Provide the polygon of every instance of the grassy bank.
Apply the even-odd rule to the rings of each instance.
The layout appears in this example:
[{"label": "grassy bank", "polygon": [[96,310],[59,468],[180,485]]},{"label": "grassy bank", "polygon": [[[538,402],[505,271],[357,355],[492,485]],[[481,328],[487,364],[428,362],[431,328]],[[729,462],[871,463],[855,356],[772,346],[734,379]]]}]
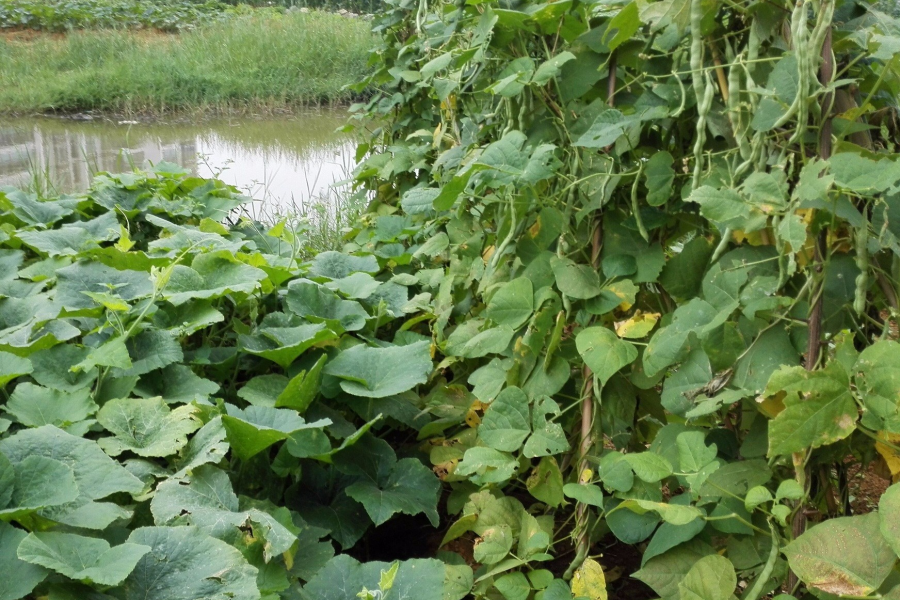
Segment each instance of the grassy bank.
[{"label": "grassy bank", "polygon": [[50,111],[72,112],[98,110],[126,114],[153,114],[184,110],[274,112],[311,104],[332,104],[350,100],[350,94],[341,88],[360,79],[364,76],[367,53],[373,42],[367,22],[322,12],[276,15],[234,17],[177,35],[143,32],[109,31],[83,31],[62,35],[24,33],[4,35],[0,40],[0,113],[17,114]]}]

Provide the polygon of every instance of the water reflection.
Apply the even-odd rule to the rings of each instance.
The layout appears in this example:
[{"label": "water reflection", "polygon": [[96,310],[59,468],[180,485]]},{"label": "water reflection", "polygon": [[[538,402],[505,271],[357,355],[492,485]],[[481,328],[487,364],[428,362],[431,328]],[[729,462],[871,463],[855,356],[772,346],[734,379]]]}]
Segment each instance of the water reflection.
[{"label": "water reflection", "polygon": [[326,193],[332,183],[344,179],[351,164],[354,150],[353,139],[334,131],[346,122],[345,114],[337,112],[320,112],[286,119],[270,120],[237,119],[190,124],[132,124],[103,121],[77,122],[43,118],[35,119],[0,120],[0,185],[27,186],[36,170],[47,177],[57,192],[72,192],[88,188],[94,172],[103,171],[117,172],[164,161],[177,163],[204,177],[216,176],[246,192],[257,200],[254,211],[270,213],[290,211]]}]

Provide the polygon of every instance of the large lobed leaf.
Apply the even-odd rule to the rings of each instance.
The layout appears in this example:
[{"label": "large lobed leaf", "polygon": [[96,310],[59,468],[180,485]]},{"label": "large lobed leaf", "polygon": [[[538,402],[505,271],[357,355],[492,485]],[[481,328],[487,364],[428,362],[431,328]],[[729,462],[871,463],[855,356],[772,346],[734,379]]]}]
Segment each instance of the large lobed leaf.
[{"label": "large lobed leaf", "polygon": [[70,578],[106,585],[116,585],[126,578],[132,571],[139,560],[152,549],[147,546],[125,542],[112,548],[105,540],[66,533],[44,532],[32,532],[18,546],[18,557],[22,560],[54,570]]},{"label": "large lobed leaf", "polygon": [[[372,590],[378,589],[382,571],[388,571],[390,564],[382,562],[360,563],[346,555],[339,555],[332,559],[303,589],[303,598],[310,600],[346,600],[354,598],[364,588]],[[384,595],[383,600],[442,600],[443,596],[445,566],[441,561],[430,559],[416,559],[402,562],[393,581],[393,587]]]},{"label": "large lobed leaf", "polygon": [[360,344],[342,352],[325,366],[324,373],[339,379],[341,388],[349,394],[365,397],[381,398],[405,392],[426,381],[433,368],[429,348],[431,344],[425,340],[407,345],[375,348]]},{"label": "large lobed leaf", "polygon": [[164,457],[173,455],[186,445],[188,440],[187,436],[200,428],[202,424],[195,416],[196,407],[188,404],[171,410],[162,398],[134,399],[136,398],[110,400],[100,410],[97,415],[98,422],[115,436],[101,438],[97,443],[111,456],[117,456],[127,450],[140,456],[151,457]]},{"label": "large lobed leaf", "polygon": [[239,551],[233,547],[205,534],[195,527],[143,527],[132,531],[127,542],[138,546],[149,547],[150,551],[141,558],[129,576],[112,592],[122,600],[196,600],[200,598],[211,600],[259,600],[260,596],[256,583],[257,569],[249,564]]},{"label": "large lobed leaf", "polygon": [[243,410],[231,405],[226,405],[227,414],[222,416],[222,420],[231,448],[239,458],[246,460],[277,442],[282,441],[298,432],[311,429],[320,429],[332,423],[329,419],[323,419],[310,423],[306,422],[295,410],[258,406],[250,406]]},{"label": "large lobed leaf", "polygon": [[0,571],[8,575],[0,579],[0,600],[17,600],[27,595],[47,576],[48,572],[44,567],[21,560],[17,555],[17,549],[22,542],[29,534],[4,522],[0,522]]},{"label": "large lobed leaf", "polygon": [[[73,436],[51,425],[25,430],[0,441],[0,453],[4,454],[16,469],[31,457],[40,457],[57,461],[72,471],[78,494],[72,500],[40,510],[41,516],[73,526],[94,529],[103,529],[116,519],[129,515],[127,511],[112,503],[96,501],[119,492],[139,493],[143,488],[142,482],[105,454],[96,442]],[[49,480],[42,485],[51,485]],[[54,476],[47,472],[47,478]]]}]

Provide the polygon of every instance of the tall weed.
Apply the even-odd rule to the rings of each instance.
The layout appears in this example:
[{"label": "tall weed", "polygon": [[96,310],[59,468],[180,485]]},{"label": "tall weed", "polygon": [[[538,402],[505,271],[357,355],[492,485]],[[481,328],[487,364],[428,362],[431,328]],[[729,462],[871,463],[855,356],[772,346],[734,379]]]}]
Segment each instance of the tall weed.
[{"label": "tall weed", "polygon": [[130,114],[195,109],[219,111],[276,112],[305,105],[342,103],[353,97],[344,87],[366,76],[366,59],[372,40],[367,22],[322,12],[294,13],[241,16],[178,35],[116,31],[75,31],[62,38],[41,35],[25,41],[14,39],[0,40],[0,112],[17,113],[40,111],[69,112],[99,110]]}]

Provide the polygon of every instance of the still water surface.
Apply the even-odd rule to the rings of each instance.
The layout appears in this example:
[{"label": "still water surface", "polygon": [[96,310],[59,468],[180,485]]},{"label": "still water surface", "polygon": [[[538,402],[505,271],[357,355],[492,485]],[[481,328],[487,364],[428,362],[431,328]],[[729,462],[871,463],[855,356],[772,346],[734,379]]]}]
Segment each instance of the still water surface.
[{"label": "still water surface", "polygon": [[332,183],[344,179],[353,162],[354,142],[348,135],[334,132],[348,120],[343,112],[329,111],[306,114],[285,119],[235,119],[193,123],[174,123],[132,124],[98,120],[86,122],[45,118],[0,120],[0,185],[26,186],[34,169],[46,173],[57,192],[72,192],[86,189],[97,171],[120,172],[162,161],[177,163],[204,177],[216,176],[257,199],[252,210],[269,214],[288,211],[326,196]]}]

